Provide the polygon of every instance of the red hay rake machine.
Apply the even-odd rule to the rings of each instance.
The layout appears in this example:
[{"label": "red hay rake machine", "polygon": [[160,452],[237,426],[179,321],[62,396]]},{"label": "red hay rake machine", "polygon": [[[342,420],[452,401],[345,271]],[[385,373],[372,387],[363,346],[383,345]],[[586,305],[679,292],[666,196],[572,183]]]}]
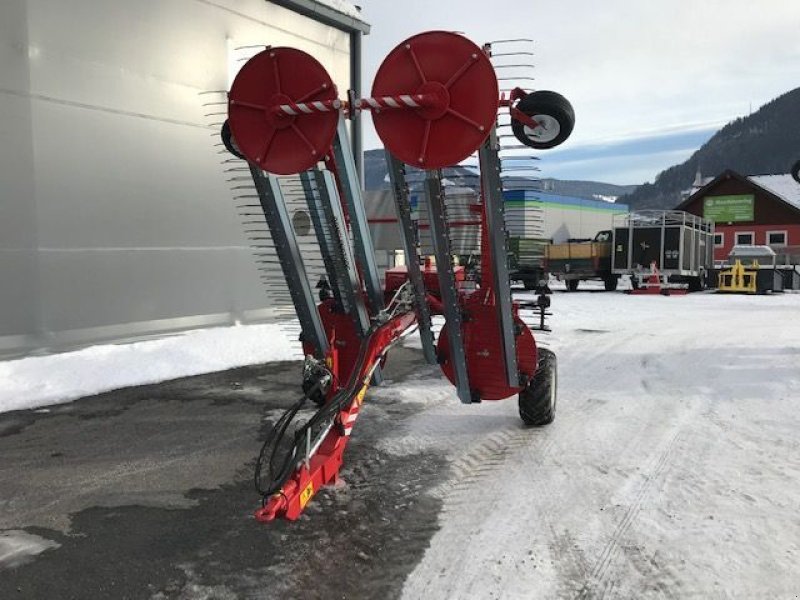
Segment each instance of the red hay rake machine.
[{"label": "red hay rake machine", "polygon": [[[418,328],[426,361],[440,365],[463,404],[519,396],[519,414],[528,425],[545,425],[554,418],[556,385],[555,355],[537,347],[532,332],[519,316],[520,303],[511,300],[497,131],[498,110],[509,110],[514,137],[527,147],[545,150],[566,140],[574,126],[574,114],[567,100],[552,91],[527,93],[518,88],[501,96],[488,45],[482,48],[454,33],[435,31],[416,35],[401,43],[388,55],[377,72],[370,97],[340,99],[328,73],[314,57],[294,48],[268,47],[243,65],[228,94],[228,118],[221,130],[226,149],[246,163],[300,326],[304,355],[302,397],[274,423],[256,464],[255,484],[264,501],[255,518],[265,523],[279,517],[295,521],[318,489],[337,480],[346,445],[370,383],[381,383],[381,365],[391,347],[407,334]],[[399,276],[396,268],[381,287],[346,122],[359,111],[370,111],[385,150],[406,259],[407,270]],[[441,169],[463,161],[477,151],[480,174],[480,282],[468,287],[452,260]],[[313,292],[278,176],[298,177],[324,264],[324,277]],[[423,274],[418,235],[412,220],[406,164],[423,170],[435,270],[428,264]],[[298,412],[310,401],[319,407],[307,421],[293,427]],[[436,341],[431,326],[431,315],[443,315],[445,322]],[[543,325],[547,297],[536,303]]]}]

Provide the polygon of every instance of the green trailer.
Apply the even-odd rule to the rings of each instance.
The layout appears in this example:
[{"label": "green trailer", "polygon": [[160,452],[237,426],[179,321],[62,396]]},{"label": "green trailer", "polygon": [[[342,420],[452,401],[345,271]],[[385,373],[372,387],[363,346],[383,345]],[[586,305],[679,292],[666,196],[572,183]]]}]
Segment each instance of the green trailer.
[{"label": "green trailer", "polygon": [[534,290],[540,287],[546,287],[547,277],[543,265],[545,249],[550,243],[549,239],[541,238],[510,237],[508,243],[510,280],[520,282],[524,285],[525,289]]}]

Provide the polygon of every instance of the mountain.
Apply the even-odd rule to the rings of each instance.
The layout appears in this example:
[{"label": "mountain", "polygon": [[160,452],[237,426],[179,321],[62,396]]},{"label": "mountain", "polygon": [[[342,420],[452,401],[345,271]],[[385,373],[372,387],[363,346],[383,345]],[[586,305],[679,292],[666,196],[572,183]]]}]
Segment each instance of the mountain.
[{"label": "mountain", "polygon": [[[574,181],[546,178],[539,181],[542,191],[559,195],[593,199],[612,199],[631,192],[637,187],[632,185],[617,185],[599,182],[587,181]],[[389,189],[384,151],[380,149],[364,151],[365,190]],[[475,177],[472,170],[457,166],[447,169],[446,176],[462,176],[467,179]],[[521,182],[527,182],[531,180],[521,177],[512,177],[506,180],[510,184],[508,188],[519,187]],[[410,172],[416,171],[413,167],[408,167]]]},{"label": "mountain", "polygon": [[656,175],[655,182],[641,185],[629,195],[621,197],[618,202],[629,204],[632,209],[653,208],[665,209],[674,208],[681,200],[681,192],[690,188],[698,172],[705,176],[715,176],[728,168],[744,175],[782,174],[789,172],[790,168],[800,157],[800,87],[765,104],[756,112],[728,123],[688,159],[684,163],[669,168]]}]

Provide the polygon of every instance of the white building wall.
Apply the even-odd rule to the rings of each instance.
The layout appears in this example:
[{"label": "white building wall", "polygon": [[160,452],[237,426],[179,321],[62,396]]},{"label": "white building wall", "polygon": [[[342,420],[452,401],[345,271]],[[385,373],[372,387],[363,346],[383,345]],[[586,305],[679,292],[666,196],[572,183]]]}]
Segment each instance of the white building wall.
[{"label": "white building wall", "polygon": [[236,65],[236,47],[256,44],[289,45],[308,51],[324,64],[342,91],[350,85],[350,35],[262,0],[106,0],[69,0],[5,0],[0,8],[0,353],[65,345],[102,339],[266,317],[269,313],[217,154],[217,120],[200,92],[226,89]]}]

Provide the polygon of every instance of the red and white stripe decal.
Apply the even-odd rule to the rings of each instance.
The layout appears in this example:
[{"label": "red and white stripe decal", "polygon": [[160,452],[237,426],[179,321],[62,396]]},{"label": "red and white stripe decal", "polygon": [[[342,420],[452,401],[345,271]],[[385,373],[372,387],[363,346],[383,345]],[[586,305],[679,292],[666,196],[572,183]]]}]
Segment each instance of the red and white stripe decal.
[{"label": "red and white stripe decal", "polygon": [[358,108],[370,108],[374,109],[391,108],[419,108],[422,106],[418,101],[421,97],[414,98],[410,95],[400,95],[396,96],[392,96],[372,98],[363,98],[357,101]]},{"label": "red and white stripe decal", "polygon": [[322,112],[332,112],[340,109],[343,103],[338,99],[325,101],[316,101],[308,103],[292,103],[279,105],[278,110],[283,113],[292,116],[296,116],[300,114],[310,114]]}]

